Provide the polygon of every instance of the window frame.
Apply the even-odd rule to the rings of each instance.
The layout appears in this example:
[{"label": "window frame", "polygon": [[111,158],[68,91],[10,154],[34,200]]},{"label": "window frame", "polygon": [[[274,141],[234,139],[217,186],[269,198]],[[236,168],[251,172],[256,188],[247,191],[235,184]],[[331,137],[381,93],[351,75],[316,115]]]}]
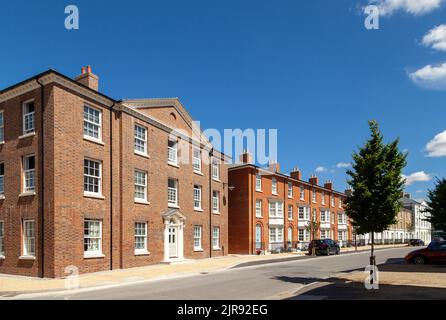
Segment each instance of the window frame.
[{"label": "window frame", "polygon": [[[212,197],[212,209],[214,214],[219,214],[220,212],[220,192],[216,190],[213,190]],[[216,203],[216,207],[215,205]]]},{"label": "window frame", "polygon": [[4,116],[4,110],[0,110],[1,119],[0,124],[0,144],[6,143],[5,142],[5,138],[4,125],[5,121]]},{"label": "window frame", "polygon": [[[284,218],[284,211],[283,213],[284,207],[284,203],[280,201],[270,201],[269,204],[269,217],[274,219],[274,218],[278,219],[279,218]],[[274,214],[271,214],[272,210],[271,204],[272,205],[274,205]],[[282,210],[279,210],[280,209]]]},{"label": "window frame", "polygon": [[[148,248],[148,223],[146,222],[135,222],[134,227],[134,249],[135,255],[147,254],[149,253]],[[142,238],[143,240],[144,248],[140,249],[137,248],[138,238]],[[137,230],[143,230],[140,228],[138,229],[138,225],[143,225],[144,234],[137,234]]]},{"label": "window frame", "polygon": [[[214,250],[219,250],[220,248],[220,227],[215,227],[214,225],[213,229],[212,244],[213,251]],[[216,233],[217,230],[217,235]]]},{"label": "window frame", "polygon": [[[172,178],[168,178],[168,207],[173,207],[178,208],[179,200],[178,194],[179,196],[178,188],[179,190],[179,184],[177,179]],[[170,193],[171,191],[175,191],[175,203],[170,201]],[[169,184],[170,180],[174,182],[174,187],[170,187]]]},{"label": "window frame", "polygon": [[[194,203],[193,203],[195,212],[196,211],[202,211],[202,186],[198,185],[194,185],[193,190],[193,199]],[[195,206],[198,202],[199,206]],[[197,196],[198,194],[198,198]]]},{"label": "window frame", "polygon": [[0,220],[0,258],[4,258],[6,254],[5,252],[5,248],[4,231],[4,221],[2,220]]},{"label": "window frame", "polygon": [[[25,194],[34,194],[36,191],[36,182],[37,176],[36,171],[37,173],[36,164],[36,158],[35,154],[31,154],[27,155],[24,155],[22,158],[22,193]],[[26,163],[28,158],[34,158],[34,169],[26,169]],[[34,181],[34,186],[31,187],[27,185],[27,181],[31,181],[30,180]],[[32,176],[27,178],[27,174],[32,174]]]},{"label": "window frame", "polygon": [[[194,228],[194,251],[201,251],[203,250],[202,245],[202,226],[198,225],[195,225]],[[196,245],[198,240],[199,244],[199,246]],[[197,231],[198,229],[198,233]]]},{"label": "window frame", "polygon": [[[102,125],[103,119],[102,112],[103,111],[98,108],[90,106],[91,105],[84,104],[83,119],[83,126],[84,134],[83,132],[84,139],[89,140],[96,142],[102,143],[102,133],[103,123]],[[95,111],[98,112],[99,123],[96,123],[90,120],[85,118],[85,109],[90,109]],[[93,126],[97,126],[98,136],[97,138],[86,134],[85,131],[85,126],[86,122]]]},{"label": "window frame", "polygon": [[274,195],[278,195],[278,189],[277,180],[276,178],[272,178],[271,181],[271,193]]},{"label": "window frame", "polygon": [[212,163],[212,179],[219,182],[220,180],[220,164],[215,160],[213,160]]},{"label": "window frame", "polygon": [[[136,202],[140,202],[147,203],[148,201],[148,172],[143,170],[135,169],[134,172],[134,201]],[[141,172],[144,176],[144,184],[138,184],[137,181],[137,174],[141,174]],[[137,195],[137,188],[143,188],[144,192],[144,198],[138,198]]]},{"label": "window frame", "polygon": [[[202,174],[202,153],[201,149],[197,147],[193,147],[192,154],[192,165],[194,173]],[[198,156],[196,156],[196,152],[198,152]]]},{"label": "window frame", "polygon": [[[263,200],[259,199],[256,199],[256,218],[263,218]],[[258,210],[260,210],[260,214],[258,214]],[[260,202],[260,208],[258,205]]]},{"label": "window frame", "polygon": [[316,203],[317,201],[317,195],[316,188],[313,188],[312,191],[312,203]]},{"label": "window frame", "polygon": [[[0,199],[4,199],[5,197],[5,162],[3,161],[1,162],[0,163]],[[3,166],[3,174],[2,174],[1,170]]]},{"label": "window frame", "polygon": [[[292,221],[293,220],[294,208],[293,210],[294,206],[291,204],[290,203],[287,207],[287,212],[288,220]],[[291,217],[290,218],[290,214],[291,212]],[[291,208],[291,211],[290,210]]]},{"label": "window frame", "polygon": [[[84,244],[83,242],[84,248],[84,258],[94,257],[103,256],[103,252],[102,248],[103,242],[103,232],[102,230],[103,224],[102,220],[94,219],[84,219]],[[99,235],[98,237],[94,237],[89,235],[85,235],[85,223],[98,223],[99,225]],[[86,239],[98,239],[98,250],[96,251],[85,251]],[[90,230],[90,228],[87,229]]]},{"label": "window frame", "polygon": [[287,192],[288,194],[288,198],[291,199],[294,197],[293,186],[292,182],[288,182],[288,188]]},{"label": "window frame", "polygon": [[305,200],[305,187],[301,186],[300,187],[300,200],[303,201]]},{"label": "window frame", "polygon": [[[178,166],[178,140],[169,139],[168,142],[168,164],[175,166]],[[170,143],[173,143],[173,146],[169,146]],[[174,155],[174,159],[170,157],[172,156],[170,155]]]},{"label": "window frame", "polygon": [[[148,128],[144,126],[139,124],[135,124],[134,127],[134,153],[138,155],[147,156],[148,156]],[[137,136],[138,131],[137,130],[138,128],[144,130],[144,139],[140,138],[142,137]],[[137,150],[137,141],[142,142],[144,149],[143,151]]]},{"label": "window frame", "polygon": [[256,191],[258,192],[262,192],[262,176],[260,174],[256,174]]},{"label": "window frame", "polygon": [[[36,256],[36,235],[35,220],[33,219],[24,219],[22,223],[22,257],[30,257],[35,258]],[[28,237],[27,232],[27,224],[31,224],[32,226],[33,235]],[[34,250],[34,251],[29,250],[28,246],[30,243]],[[29,242],[29,240],[32,240],[32,242]]]},{"label": "window frame", "polygon": [[[102,195],[102,175],[103,177],[102,170],[102,162],[103,161],[86,157],[84,159],[84,166],[83,164],[84,172],[84,195],[86,196],[101,197]],[[98,172],[99,170],[99,176],[95,176],[88,174],[85,173],[85,161],[94,162],[99,164]],[[86,182],[85,184],[85,180],[86,176],[88,178],[98,179],[98,192],[91,191],[85,190]],[[88,182],[87,185],[89,185]],[[92,167],[87,167],[90,168]]]},{"label": "window frame", "polygon": [[[35,133],[36,127],[36,107],[34,98],[26,101],[25,100],[22,104],[22,136],[31,135]],[[26,116],[28,116],[31,115],[32,117],[32,121],[33,127],[27,130],[26,127],[27,122],[26,120]],[[26,107],[31,103],[33,103],[34,107],[34,111],[30,112],[26,112]]]}]

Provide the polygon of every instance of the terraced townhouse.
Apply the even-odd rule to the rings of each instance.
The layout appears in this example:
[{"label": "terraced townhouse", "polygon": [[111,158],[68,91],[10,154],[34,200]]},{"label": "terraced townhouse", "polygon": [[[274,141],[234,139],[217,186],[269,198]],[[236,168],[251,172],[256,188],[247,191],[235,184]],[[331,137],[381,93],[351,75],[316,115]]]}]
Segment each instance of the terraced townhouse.
[{"label": "terraced townhouse", "polygon": [[315,239],[324,239],[328,238],[339,241],[341,245],[345,245],[352,240],[352,227],[343,205],[346,195],[333,189],[333,183],[328,181],[320,187],[318,178],[313,176],[307,181],[302,181],[302,174],[298,169],[294,169],[289,175],[281,174],[279,163],[272,163],[267,169],[252,164],[252,156],[247,152],[240,156],[240,164],[229,166],[229,178],[230,184],[233,189],[229,194],[229,252],[235,254],[257,254],[264,252],[290,251],[300,249],[306,249],[312,237],[311,231],[307,228],[311,220],[319,222],[320,226],[315,235]]},{"label": "terraced townhouse", "polygon": [[[75,268],[81,273],[133,267],[226,255],[228,251],[228,178],[224,155],[216,150],[193,126],[191,117],[178,99],[115,100],[99,92],[99,79],[89,67],[82,69],[82,74],[74,80],[52,69],[0,91],[0,273],[42,277],[62,277]],[[182,161],[187,153],[189,161]]]}]

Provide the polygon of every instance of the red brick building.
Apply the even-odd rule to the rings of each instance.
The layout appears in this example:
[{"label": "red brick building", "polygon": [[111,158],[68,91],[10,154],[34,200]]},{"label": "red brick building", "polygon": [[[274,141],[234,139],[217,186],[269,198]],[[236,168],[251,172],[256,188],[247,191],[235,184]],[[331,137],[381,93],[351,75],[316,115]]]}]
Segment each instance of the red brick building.
[{"label": "red brick building", "polygon": [[224,164],[224,155],[215,151],[210,143],[194,127],[190,116],[178,99],[154,99],[118,101],[98,92],[99,79],[88,67],[74,80],[52,70],[43,73],[0,91],[0,273],[45,277],[59,277],[67,275],[66,267],[74,266],[82,273],[141,266],[165,262],[225,255],[228,249],[227,169]]},{"label": "red brick building", "polygon": [[344,210],[343,202],[346,194],[334,191],[332,182],[328,181],[321,187],[317,177],[311,177],[308,182],[302,180],[301,173],[297,168],[289,176],[280,173],[280,168],[278,164],[271,164],[269,168],[261,168],[251,163],[251,156],[246,153],[241,156],[241,164],[229,167],[229,182],[233,189],[229,194],[229,253],[253,254],[259,251],[270,251],[292,249],[305,249],[311,239],[311,232],[306,229],[312,219],[320,223],[320,227],[317,231],[316,238],[329,238],[339,241],[343,246],[352,239],[352,229]]}]

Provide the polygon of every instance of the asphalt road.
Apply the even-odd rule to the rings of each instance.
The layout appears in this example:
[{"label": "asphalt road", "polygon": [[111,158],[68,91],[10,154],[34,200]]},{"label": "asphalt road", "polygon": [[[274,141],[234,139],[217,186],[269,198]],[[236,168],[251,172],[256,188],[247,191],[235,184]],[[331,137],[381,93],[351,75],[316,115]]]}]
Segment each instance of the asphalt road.
[{"label": "asphalt road", "polygon": [[[129,299],[144,300],[241,300],[246,299],[259,300],[312,298],[318,299],[333,298],[328,296],[335,293],[327,292],[320,296],[305,295],[306,289],[317,285],[332,277],[335,273],[359,269],[363,270],[369,263],[369,252],[359,252],[326,257],[314,257],[238,268],[206,274],[154,281],[141,284],[131,284],[118,287],[79,292],[75,294],[65,295],[57,295],[51,294],[32,298],[37,299],[63,299],[87,300],[94,299],[107,300],[112,299],[125,300]],[[402,248],[376,250],[377,264],[390,263],[401,263],[402,258],[414,248]],[[344,293],[343,299],[354,298],[358,295],[358,290],[368,291],[364,288],[356,288],[355,296],[349,297]]]}]

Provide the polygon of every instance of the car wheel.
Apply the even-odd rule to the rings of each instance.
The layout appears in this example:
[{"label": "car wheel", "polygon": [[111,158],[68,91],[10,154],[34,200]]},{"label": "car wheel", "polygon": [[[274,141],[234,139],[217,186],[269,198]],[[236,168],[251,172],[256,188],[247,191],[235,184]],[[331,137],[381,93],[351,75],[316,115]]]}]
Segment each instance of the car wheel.
[{"label": "car wheel", "polygon": [[424,257],[422,256],[417,256],[413,258],[414,265],[415,264],[421,265],[426,263],[424,262],[426,262]]},{"label": "car wheel", "polygon": [[326,253],[327,256],[331,255],[330,254],[330,250],[331,249],[327,248]]},{"label": "car wheel", "polygon": [[336,253],[336,255],[339,255],[340,253],[340,248],[337,248]]}]

